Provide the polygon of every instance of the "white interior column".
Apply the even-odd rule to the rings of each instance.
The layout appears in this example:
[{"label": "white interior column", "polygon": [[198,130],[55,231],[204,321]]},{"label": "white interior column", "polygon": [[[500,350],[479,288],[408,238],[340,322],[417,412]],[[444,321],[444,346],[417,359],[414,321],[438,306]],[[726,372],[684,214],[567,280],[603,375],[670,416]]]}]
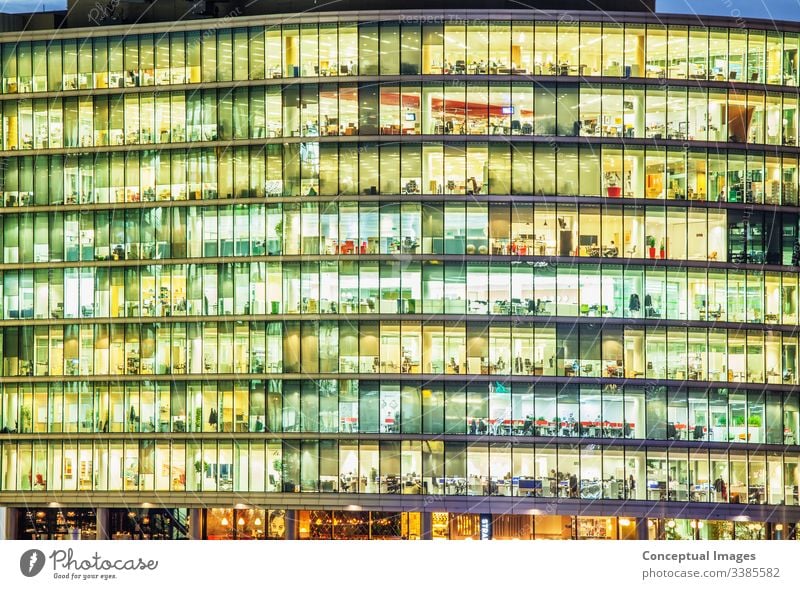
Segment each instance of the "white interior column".
[{"label": "white interior column", "polygon": [[19,515],[19,509],[10,507],[0,507],[0,540],[12,540],[16,539],[18,526],[17,522]]},{"label": "white interior column", "polygon": [[189,537],[192,540],[203,540],[202,519],[202,508],[190,508]]},{"label": "white interior column", "polygon": [[106,508],[96,508],[95,512],[96,514],[96,540],[110,540],[110,509]]}]

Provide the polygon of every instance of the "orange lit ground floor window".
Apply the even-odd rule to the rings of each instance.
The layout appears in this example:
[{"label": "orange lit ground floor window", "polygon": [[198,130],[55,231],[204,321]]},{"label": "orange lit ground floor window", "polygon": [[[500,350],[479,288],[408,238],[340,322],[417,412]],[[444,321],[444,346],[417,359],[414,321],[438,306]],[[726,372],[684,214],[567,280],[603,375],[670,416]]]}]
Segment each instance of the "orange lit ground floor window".
[{"label": "orange lit ground floor window", "polygon": [[298,539],[311,539],[358,540],[381,539],[385,540],[398,539],[420,540],[421,532],[421,515],[417,512],[337,511],[310,511],[302,510],[297,512]]}]

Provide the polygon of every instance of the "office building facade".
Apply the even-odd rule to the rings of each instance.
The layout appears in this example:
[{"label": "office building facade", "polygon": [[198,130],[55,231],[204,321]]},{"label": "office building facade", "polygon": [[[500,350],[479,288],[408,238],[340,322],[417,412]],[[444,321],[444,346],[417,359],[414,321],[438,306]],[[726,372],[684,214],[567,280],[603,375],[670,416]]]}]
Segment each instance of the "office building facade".
[{"label": "office building facade", "polygon": [[796,539],[800,512],[800,395],[798,391],[798,225],[798,103],[800,26],[624,12],[524,10],[390,11],[260,15],[6,34],[0,37],[2,228],[0,279],[0,512],[6,537],[405,538],[677,538]]}]

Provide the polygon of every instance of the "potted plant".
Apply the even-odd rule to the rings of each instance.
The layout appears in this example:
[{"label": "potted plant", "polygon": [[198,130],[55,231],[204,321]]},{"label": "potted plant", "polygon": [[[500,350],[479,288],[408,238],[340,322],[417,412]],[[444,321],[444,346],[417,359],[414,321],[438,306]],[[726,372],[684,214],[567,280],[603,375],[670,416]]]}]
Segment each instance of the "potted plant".
[{"label": "potted plant", "polygon": [[274,237],[270,238],[269,233],[267,237],[267,255],[280,255],[282,251],[283,226],[283,222],[279,221],[274,228]]},{"label": "potted plant", "polygon": [[24,433],[32,431],[32,415],[31,408],[25,404],[20,407],[20,417],[21,423],[19,429],[20,433]]},{"label": "potted plant", "polygon": [[660,247],[659,256],[662,259],[666,258],[665,257],[665,242],[664,238],[662,238],[660,243]]},{"label": "potted plant", "polygon": [[200,491],[201,489],[203,474],[207,469],[209,465],[206,461],[198,460],[194,464],[195,470],[197,474],[196,481],[196,490]]},{"label": "potted plant", "polygon": [[648,250],[648,254],[650,259],[654,259],[655,257],[655,240],[654,236],[650,235],[647,238]]},{"label": "potted plant", "polygon": [[271,466],[274,474],[269,474],[269,480],[271,484],[274,484],[275,488],[271,490],[283,491],[282,483],[283,475],[283,463],[281,459],[275,458],[272,462]]},{"label": "potted plant", "polygon": [[198,432],[202,430],[202,409],[198,407],[195,411],[195,429],[194,431]]},{"label": "potted plant", "polygon": [[606,175],[607,185],[607,189],[606,187],[608,197],[620,197],[622,187],[618,185],[618,177],[616,173],[608,172]]},{"label": "potted plant", "polygon": [[748,425],[752,427],[759,428],[761,427],[762,423],[762,419],[760,415],[755,414],[748,416]]}]

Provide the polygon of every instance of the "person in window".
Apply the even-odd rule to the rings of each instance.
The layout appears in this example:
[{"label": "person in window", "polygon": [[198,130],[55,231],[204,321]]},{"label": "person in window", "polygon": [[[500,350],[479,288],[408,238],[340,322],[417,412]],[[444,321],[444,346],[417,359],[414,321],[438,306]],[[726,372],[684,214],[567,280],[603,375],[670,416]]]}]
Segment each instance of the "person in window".
[{"label": "person in window", "polygon": [[459,373],[459,369],[453,357],[451,357],[450,360],[449,365],[451,369],[454,374],[458,374]]},{"label": "person in window", "polygon": [[715,492],[718,496],[717,500],[719,501],[722,496],[722,494],[724,483],[723,479],[721,477],[717,477],[713,484],[713,488]]},{"label": "person in window", "polygon": [[609,497],[615,499],[619,499],[619,482],[615,479],[613,475],[610,475],[608,482],[608,493]]},{"label": "person in window", "polygon": [[[572,433],[572,435],[579,435],[579,430],[578,432],[579,425],[573,413],[570,413],[567,419],[568,428]],[[577,369],[576,372],[577,375]]]},{"label": "person in window", "polygon": [[646,294],[644,299],[645,315],[647,317],[651,317],[655,316],[652,302],[652,298],[650,294]]},{"label": "person in window", "polygon": [[255,425],[255,432],[263,432],[264,430],[264,426],[263,421],[262,421],[260,416],[258,416]]},{"label": "person in window", "polygon": [[528,435],[532,433],[533,427],[533,419],[531,415],[527,415],[523,424],[522,435]]},{"label": "person in window", "polygon": [[549,484],[550,492],[552,496],[557,496],[558,492],[558,477],[555,469],[551,469],[549,477]]},{"label": "person in window", "polygon": [[574,474],[569,475],[569,496],[572,498],[578,498],[578,480],[576,474],[572,473]]},{"label": "person in window", "polygon": [[604,254],[604,257],[618,257],[618,249],[614,241],[612,240],[606,250]]}]

